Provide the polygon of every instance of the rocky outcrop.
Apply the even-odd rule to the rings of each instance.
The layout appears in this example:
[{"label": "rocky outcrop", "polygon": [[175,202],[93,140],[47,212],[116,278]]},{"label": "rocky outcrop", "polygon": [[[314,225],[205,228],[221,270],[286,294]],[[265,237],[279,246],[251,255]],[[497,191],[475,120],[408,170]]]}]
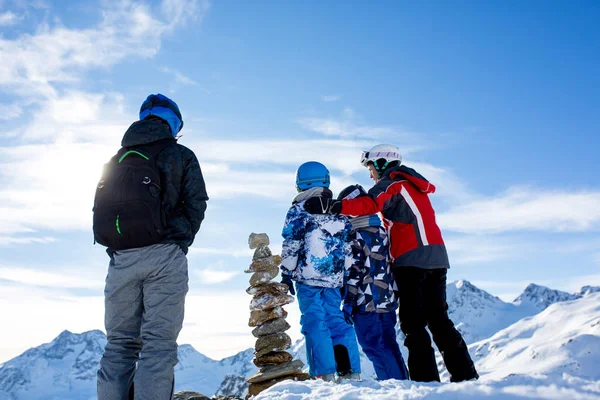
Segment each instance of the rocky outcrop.
[{"label": "rocky outcrop", "polygon": [[254,357],[253,362],[260,370],[245,381],[249,383],[246,399],[257,394],[280,381],[289,379],[298,380],[310,379],[310,376],[302,372],[303,362],[299,360],[293,360],[292,355],[287,351],[291,346],[291,338],[285,332],[291,327],[285,320],[287,313],[282,307],[293,302],[295,298],[287,294],[288,290],[287,285],[271,281],[278,275],[281,259],[280,255],[273,255],[268,246],[270,242],[268,237],[265,233],[257,234],[252,233],[248,242],[251,249],[256,249],[250,267],[244,271],[253,274],[250,279],[250,287],[245,291],[253,296],[250,305],[250,317],[248,325],[253,328],[252,333],[256,338]]}]

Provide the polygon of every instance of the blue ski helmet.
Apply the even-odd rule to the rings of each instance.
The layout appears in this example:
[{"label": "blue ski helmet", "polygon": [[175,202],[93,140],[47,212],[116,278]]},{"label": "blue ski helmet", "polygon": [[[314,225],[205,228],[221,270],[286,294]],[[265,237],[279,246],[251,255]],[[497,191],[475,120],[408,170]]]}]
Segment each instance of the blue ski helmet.
[{"label": "blue ski helmet", "polygon": [[183,120],[179,109],[176,103],[167,97],[159,93],[157,94],[150,94],[141,106],[140,110],[139,119],[142,120],[151,116],[155,116],[167,122],[171,130],[172,135],[176,136],[183,126]]},{"label": "blue ski helmet", "polygon": [[314,161],[303,163],[298,169],[296,175],[296,187],[298,191],[303,191],[315,187],[321,187],[328,188],[330,184],[330,175],[328,169],[321,163]]}]

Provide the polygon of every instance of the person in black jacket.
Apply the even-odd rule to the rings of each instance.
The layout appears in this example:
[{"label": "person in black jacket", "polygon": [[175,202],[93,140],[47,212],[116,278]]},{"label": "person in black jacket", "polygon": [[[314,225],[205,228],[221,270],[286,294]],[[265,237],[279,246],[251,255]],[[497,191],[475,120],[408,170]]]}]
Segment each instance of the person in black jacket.
[{"label": "person in black jacket", "polygon": [[[133,123],[126,132],[122,140],[123,149],[108,167],[119,164],[127,157],[148,157],[143,149],[158,148],[154,165],[158,170],[161,220],[160,239],[155,243],[141,247],[131,247],[121,240],[119,248],[107,248],[110,259],[105,290],[105,322],[107,342],[98,373],[98,400],[155,399],[166,400],[172,398],[174,383],[174,367],[178,361],[176,340],[183,324],[185,296],[188,290],[188,269],[186,255],[203,221],[208,199],[199,163],[194,153],[189,149],[177,143],[177,135],[184,123],[177,104],[165,96],[158,94],[149,96],[140,108],[140,120]],[[129,219],[129,226],[120,225],[118,214],[111,234],[124,238],[126,228],[136,234],[135,219]],[[103,228],[100,217],[96,218],[102,207],[95,201],[94,232],[96,238]],[[128,211],[126,202],[117,207],[121,214],[139,212],[140,206]],[[111,187],[100,182],[99,189]],[[148,221],[139,221],[140,226]],[[120,198],[121,193],[112,198]],[[97,190],[96,199],[100,198]]]}]

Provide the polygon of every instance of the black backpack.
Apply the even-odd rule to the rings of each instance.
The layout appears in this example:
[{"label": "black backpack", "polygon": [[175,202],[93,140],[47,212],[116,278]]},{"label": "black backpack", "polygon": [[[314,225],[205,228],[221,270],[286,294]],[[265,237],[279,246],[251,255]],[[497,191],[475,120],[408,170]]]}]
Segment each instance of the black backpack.
[{"label": "black backpack", "polygon": [[96,189],[93,212],[93,229],[95,242],[115,250],[143,247],[161,242],[164,238],[165,226],[162,208],[162,194],[160,174],[157,165],[157,159],[160,152],[170,144],[175,143],[175,139],[166,139],[147,144],[129,147],[124,147],[105,165],[102,177]]}]

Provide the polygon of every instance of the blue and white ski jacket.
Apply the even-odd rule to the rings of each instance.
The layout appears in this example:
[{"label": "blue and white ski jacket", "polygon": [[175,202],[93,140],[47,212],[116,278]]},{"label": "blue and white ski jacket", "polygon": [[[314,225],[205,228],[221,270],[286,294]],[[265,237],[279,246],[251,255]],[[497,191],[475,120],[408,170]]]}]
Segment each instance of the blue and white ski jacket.
[{"label": "blue and white ski jacket", "polygon": [[330,189],[316,187],[300,193],[295,199],[287,214],[282,233],[283,239],[281,272],[283,276],[288,276],[297,282],[313,286],[329,288],[339,288],[343,286],[346,259],[351,257],[350,238],[352,227],[348,219],[344,216],[329,214],[309,214],[304,209],[304,203],[309,198],[319,196],[323,197],[332,196]]}]

